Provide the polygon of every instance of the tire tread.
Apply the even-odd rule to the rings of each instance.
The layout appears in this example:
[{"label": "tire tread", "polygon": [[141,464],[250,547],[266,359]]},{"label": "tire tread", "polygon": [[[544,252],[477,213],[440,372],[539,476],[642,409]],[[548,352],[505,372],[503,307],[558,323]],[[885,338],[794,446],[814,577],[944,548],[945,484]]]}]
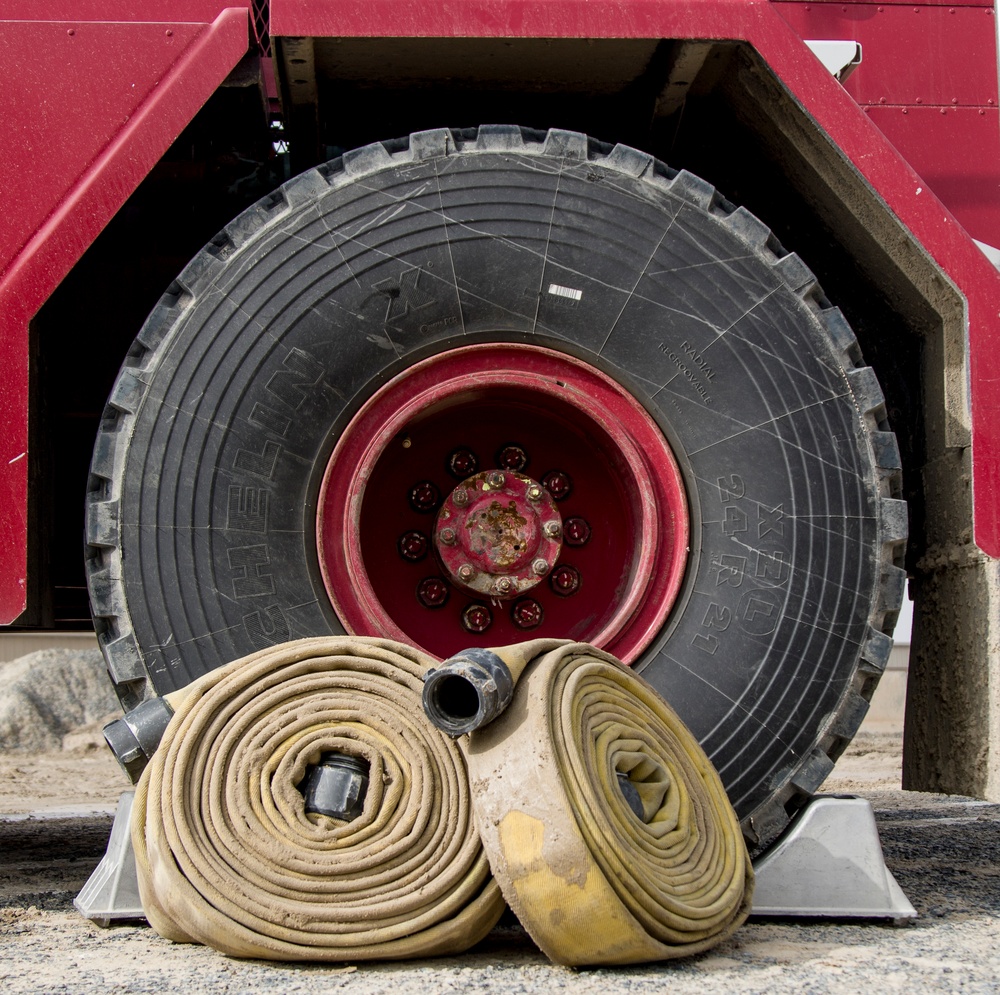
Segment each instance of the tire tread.
[{"label": "tire tread", "polygon": [[885,400],[873,369],[863,364],[857,339],[840,310],[823,300],[814,274],[794,252],[785,252],[766,225],[749,212],[726,201],[712,186],[689,172],[667,168],[646,153],[622,145],[606,146],[580,133],[555,129],[539,133],[507,124],[460,131],[440,129],[416,132],[402,143],[377,143],[345,153],[342,157],[297,176],[235,219],[189,263],[159,301],[137,336],[137,348],[117,381],[95,445],[87,510],[88,572],[96,624],[110,672],[122,701],[135,704],[154,694],[133,632],[122,587],[120,554],[114,547],[120,531],[120,477],[133,421],[144,400],[145,385],[193,302],[212,288],[226,260],[260,235],[276,218],[339,185],[409,161],[490,152],[574,159],[669,191],[671,195],[712,212],[748,249],[769,264],[783,283],[810,306],[844,367],[847,387],[856,403],[885,498],[880,502],[881,580],[869,621],[869,634],[848,687],[835,713],[829,716],[821,747],[804,757],[764,805],[744,820],[744,832],[753,845],[765,845],[788,823],[788,813],[804,795],[818,788],[862,720],[878,676],[884,671],[892,643],[889,636],[904,594],[906,575],[901,568],[906,532],[906,504],[896,498],[901,491],[899,448],[886,423]]}]

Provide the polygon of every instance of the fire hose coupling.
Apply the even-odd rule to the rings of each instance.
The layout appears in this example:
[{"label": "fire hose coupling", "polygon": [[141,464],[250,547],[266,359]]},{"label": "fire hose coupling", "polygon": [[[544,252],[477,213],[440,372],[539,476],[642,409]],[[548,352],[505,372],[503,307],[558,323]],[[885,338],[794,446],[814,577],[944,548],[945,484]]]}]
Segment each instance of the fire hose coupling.
[{"label": "fire hose coupling", "polygon": [[174,712],[165,698],[155,697],[142,702],[122,718],[113,721],[103,728],[104,737],[125,774],[133,784],[137,783],[143,771],[152,757]]},{"label": "fire hose coupling", "polygon": [[512,699],[515,680],[508,666],[500,656],[488,649],[470,648],[460,652],[425,674],[422,701],[425,713],[434,726],[453,738],[469,733],[492,721],[506,709]]},{"label": "fire hose coupling", "polygon": [[319,814],[347,822],[351,821],[362,813],[368,790],[371,765],[364,758],[340,752],[326,752],[321,755],[319,762],[308,769],[302,788],[307,813]]}]

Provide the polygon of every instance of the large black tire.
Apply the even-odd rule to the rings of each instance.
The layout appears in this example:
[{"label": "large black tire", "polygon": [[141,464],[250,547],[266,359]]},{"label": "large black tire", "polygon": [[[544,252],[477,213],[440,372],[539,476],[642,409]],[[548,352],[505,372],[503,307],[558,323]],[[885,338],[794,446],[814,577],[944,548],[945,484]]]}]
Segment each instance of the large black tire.
[{"label": "large black tire", "polygon": [[[117,381],[96,443],[88,511],[89,580],[94,616],[111,675],[126,708],[271,642],[342,630],[320,579],[314,538],[317,491],[331,448],[351,415],[390,376],[434,352],[475,341],[530,341],[572,354],[611,375],[641,402],[668,436],[686,477],[693,546],[683,589],[667,624],[637,666],[684,718],[716,764],[751,843],[764,844],[783,826],[795,801],[819,785],[860,722],[887,655],[905,578],[898,564],[907,529],[896,440],[887,430],[881,391],[841,313],[827,303],[809,270],[754,217],[728,203],[706,183],[629,148],[603,146],[572,133],[485,126],[474,133],[427,132],[391,145],[372,145],[297,177],[236,219],[178,276],[142,329]],[[577,305],[537,291],[552,284],[580,289]]]}]

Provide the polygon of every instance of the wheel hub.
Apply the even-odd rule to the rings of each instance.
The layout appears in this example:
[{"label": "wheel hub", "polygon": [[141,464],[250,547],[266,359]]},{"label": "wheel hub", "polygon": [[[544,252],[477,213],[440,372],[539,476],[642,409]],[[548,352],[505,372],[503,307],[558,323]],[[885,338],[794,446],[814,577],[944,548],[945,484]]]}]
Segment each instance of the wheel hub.
[{"label": "wheel hub", "polygon": [[468,592],[503,599],[511,599],[533,588],[547,575],[559,556],[562,546],[562,519],[549,492],[529,476],[511,471],[491,470],[471,476],[458,485],[442,503],[435,525],[434,547],[451,583]]},{"label": "wheel hub", "polygon": [[421,361],[378,389],[343,432],[331,456],[319,498],[316,552],[331,603],[348,632],[407,640],[442,658],[469,646],[492,646],[524,640],[526,634],[593,642],[632,663],[660,631],[681,584],[687,555],[688,515],[682,479],[669,445],[648,414],[623,387],[595,368],[564,354],[524,344],[481,344],[453,349]]}]

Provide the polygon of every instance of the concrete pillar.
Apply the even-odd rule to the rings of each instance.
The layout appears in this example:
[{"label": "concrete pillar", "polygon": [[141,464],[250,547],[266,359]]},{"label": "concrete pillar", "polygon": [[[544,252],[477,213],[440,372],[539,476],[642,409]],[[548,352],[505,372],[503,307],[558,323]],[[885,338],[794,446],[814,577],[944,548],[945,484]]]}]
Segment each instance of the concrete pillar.
[{"label": "concrete pillar", "polygon": [[985,556],[973,543],[971,500],[971,451],[967,443],[964,342],[949,350],[946,339],[925,342],[923,397],[926,416],[926,462],[920,470],[926,506],[923,535],[914,536],[919,552],[910,584],[914,600],[914,624],[909,667],[904,733],[903,788],[964,795],[996,801],[1000,799],[1000,562]]},{"label": "concrete pillar", "polygon": [[929,551],[914,582],[915,621],[909,668],[904,739],[903,787],[912,790],[942,792],[1000,801],[1000,563],[986,559],[973,546]]}]

